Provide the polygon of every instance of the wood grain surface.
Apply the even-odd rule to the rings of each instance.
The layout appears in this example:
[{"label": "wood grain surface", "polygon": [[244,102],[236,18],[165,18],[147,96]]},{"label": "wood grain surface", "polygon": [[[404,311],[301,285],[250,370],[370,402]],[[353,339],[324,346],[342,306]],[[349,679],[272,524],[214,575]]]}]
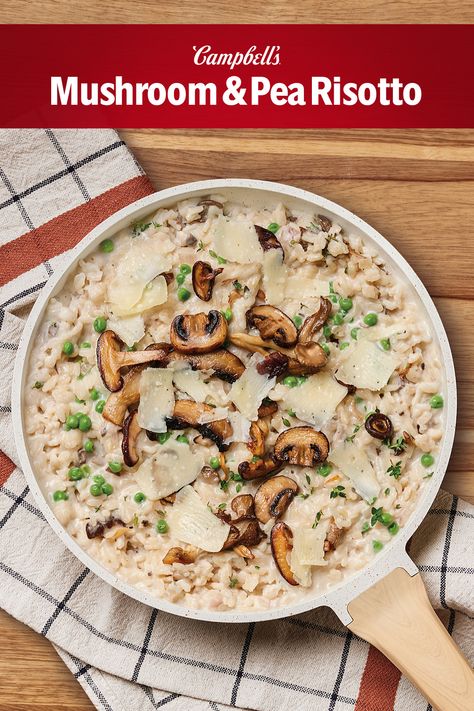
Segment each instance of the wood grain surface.
[{"label": "wood grain surface", "polygon": [[[459,385],[459,427],[445,488],[474,502],[474,331],[471,324],[474,305],[474,279],[470,276],[474,263],[474,131],[433,131],[167,131],[135,130],[121,132],[158,189],[197,179],[221,177],[249,177],[280,181],[305,188],[339,202],[361,216],[391,240],[417,271],[432,294],[446,326],[454,353]],[[378,0],[334,0],[330,3],[310,0],[275,0],[264,5],[242,0],[237,4],[222,0],[190,0],[184,5],[173,1],[77,0],[72,4],[60,0],[0,0],[0,21],[4,23],[123,22],[245,22],[452,23],[474,22],[474,4],[465,0],[382,1]],[[2,641],[0,688],[0,711],[92,711],[94,707],[47,641],[0,610],[0,634]]]}]

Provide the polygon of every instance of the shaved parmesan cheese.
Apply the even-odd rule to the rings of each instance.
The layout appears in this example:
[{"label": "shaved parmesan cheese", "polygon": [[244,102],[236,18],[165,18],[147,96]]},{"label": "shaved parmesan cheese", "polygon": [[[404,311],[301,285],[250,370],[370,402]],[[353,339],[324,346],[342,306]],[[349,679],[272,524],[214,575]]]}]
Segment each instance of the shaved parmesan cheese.
[{"label": "shaved parmesan cheese", "polygon": [[173,381],[176,387],[197,402],[205,402],[206,398],[210,395],[210,387],[203,381],[201,373],[198,371],[194,371],[188,367],[173,370]]},{"label": "shaved parmesan cheese", "polygon": [[127,346],[131,347],[142,339],[145,334],[145,328],[143,318],[139,315],[122,318],[112,318],[108,320],[108,328],[115,332],[119,337]]},{"label": "shaved parmesan cheese", "polygon": [[289,561],[291,570],[297,582],[303,587],[310,587],[312,583],[312,569],[310,565],[304,565],[300,563],[296,555],[294,550],[292,550]]},{"label": "shaved parmesan cheese", "polygon": [[156,500],[168,496],[194,481],[200,472],[204,463],[203,453],[197,452],[192,452],[188,446],[173,439],[169,439],[165,444],[160,446],[156,453],[152,457],[148,457],[133,475],[140,490],[151,500]]},{"label": "shaved parmesan cheese", "polygon": [[257,364],[264,359],[259,353],[254,353],[249,361],[245,370],[238,380],[234,382],[229,393],[229,398],[237,407],[242,414],[248,419],[254,421],[258,419],[258,410],[263,400],[274,386],[276,381],[276,377],[270,378],[265,375],[259,374],[256,368]]},{"label": "shaved parmesan cheese", "polygon": [[284,255],[280,249],[271,249],[263,253],[263,289],[265,293],[267,303],[278,304],[284,300],[285,294],[287,275],[287,268],[284,262]]},{"label": "shaved parmesan cheese", "polygon": [[384,387],[388,381],[398,363],[398,358],[391,353],[383,350],[375,343],[364,339],[362,339],[348,349],[348,357],[342,364],[336,373],[338,378],[344,382],[353,385],[357,388],[365,388],[376,391]]},{"label": "shaved parmesan cheese", "polygon": [[212,513],[196,492],[191,486],[185,486],[177,495],[168,517],[171,535],[182,542],[194,545],[208,552],[217,552],[221,550],[226,540],[231,527]]},{"label": "shaved parmesan cheese", "polygon": [[167,428],[165,418],[171,416],[173,412],[175,401],[172,379],[173,372],[167,369],[153,368],[148,368],[141,374],[140,385],[140,402],[138,410],[138,424],[143,428],[156,433],[166,432]]},{"label": "shaved parmesan cheese", "polygon": [[316,528],[296,528],[293,534],[293,554],[301,565],[306,566],[324,566],[328,564],[324,557],[324,543],[327,531],[327,524],[320,523]]},{"label": "shaved parmesan cheese", "polygon": [[352,443],[344,442],[331,452],[329,456],[330,461],[348,478],[350,479],[356,492],[365,500],[370,501],[378,496],[380,491],[380,485],[371,464],[365,451],[357,447]]},{"label": "shaved parmesan cheese", "polygon": [[224,441],[225,444],[229,444],[233,442],[248,442],[249,437],[251,422],[238,411],[230,412],[229,410],[227,419],[228,419],[232,427],[232,435]]},{"label": "shaved parmesan cheese", "polygon": [[128,308],[124,308],[122,304],[111,303],[111,307],[112,312],[119,316],[138,314],[162,304],[166,302],[168,297],[168,289],[166,279],[160,275],[146,285],[139,301],[134,305]]},{"label": "shaved parmesan cheese", "polygon": [[198,424],[205,424],[225,419],[228,417],[228,412],[227,408],[220,407],[216,407],[209,412],[205,412],[201,413],[198,419]]},{"label": "shaved parmesan cheese", "polygon": [[263,257],[263,251],[260,245],[254,225],[248,220],[237,220],[226,217],[221,214],[215,224],[213,240],[214,244],[214,248],[218,255],[230,262],[236,262],[242,264],[261,262]]},{"label": "shaved parmesan cheese", "polygon": [[326,296],[330,293],[329,288],[329,282],[320,280],[315,278],[313,279],[296,275],[287,277],[286,283],[285,298],[304,302],[306,300],[313,298],[317,298],[321,296]]},{"label": "shaved parmesan cheese", "polygon": [[291,388],[281,385],[276,389],[276,397],[280,397],[285,409],[292,409],[299,419],[314,425],[319,428],[331,419],[337,406],[347,394],[347,388],[336,381],[331,374],[324,370],[311,376],[298,387]]},{"label": "shaved parmesan cheese", "polygon": [[163,272],[168,271],[171,267],[171,258],[159,252],[161,248],[160,241],[146,237],[138,237],[133,240],[131,245],[116,266],[115,275],[108,287],[108,301],[117,305],[125,312],[140,301],[146,285]]}]

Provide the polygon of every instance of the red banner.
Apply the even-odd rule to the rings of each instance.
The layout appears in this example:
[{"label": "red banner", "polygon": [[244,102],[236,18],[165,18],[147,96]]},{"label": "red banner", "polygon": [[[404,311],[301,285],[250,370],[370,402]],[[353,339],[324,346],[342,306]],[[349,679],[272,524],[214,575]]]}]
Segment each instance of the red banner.
[{"label": "red banner", "polygon": [[279,128],[360,127],[444,127],[463,128],[474,127],[473,59],[474,25],[63,25],[1,25],[0,30],[0,125],[4,127],[109,127],[206,128],[257,127]]}]

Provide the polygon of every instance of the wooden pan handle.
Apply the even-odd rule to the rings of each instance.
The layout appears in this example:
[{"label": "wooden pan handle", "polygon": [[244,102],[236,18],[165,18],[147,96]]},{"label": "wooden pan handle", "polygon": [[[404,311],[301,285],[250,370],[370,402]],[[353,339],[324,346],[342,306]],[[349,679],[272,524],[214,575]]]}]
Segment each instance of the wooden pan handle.
[{"label": "wooden pan handle", "polygon": [[420,574],[412,575],[398,567],[377,583],[349,603],[348,611],[353,621],[348,625],[349,629],[376,647],[396,665],[412,682],[438,711],[466,711],[474,708],[474,675],[467,661],[448,633],[431,606]]}]

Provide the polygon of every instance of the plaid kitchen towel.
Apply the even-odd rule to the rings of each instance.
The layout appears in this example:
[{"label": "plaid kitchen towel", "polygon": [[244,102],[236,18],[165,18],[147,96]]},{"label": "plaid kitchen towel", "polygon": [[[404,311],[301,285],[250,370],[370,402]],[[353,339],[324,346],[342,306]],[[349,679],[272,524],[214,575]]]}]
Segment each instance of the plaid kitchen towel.
[{"label": "plaid kitchen towel", "polygon": [[[270,711],[294,709],[301,711],[427,711],[427,702],[378,651],[350,633],[329,609],[319,609],[299,616],[268,623],[224,626],[177,618],[135,602],[101,581],[64,548],[37,508],[19,468],[13,441],[10,400],[11,371],[26,311],[70,247],[78,242],[92,227],[119,208],[153,190],[121,139],[111,130],[0,131],[0,449],[0,603],[4,609],[49,639],[98,709],[110,711],[149,711],[166,706],[170,711],[222,711],[228,707]],[[471,658],[474,653],[472,579],[474,568],[471,543],[474,508],[442,492],[411,543],[411,554],[421,570],[431,601],[464,653]]]}]

